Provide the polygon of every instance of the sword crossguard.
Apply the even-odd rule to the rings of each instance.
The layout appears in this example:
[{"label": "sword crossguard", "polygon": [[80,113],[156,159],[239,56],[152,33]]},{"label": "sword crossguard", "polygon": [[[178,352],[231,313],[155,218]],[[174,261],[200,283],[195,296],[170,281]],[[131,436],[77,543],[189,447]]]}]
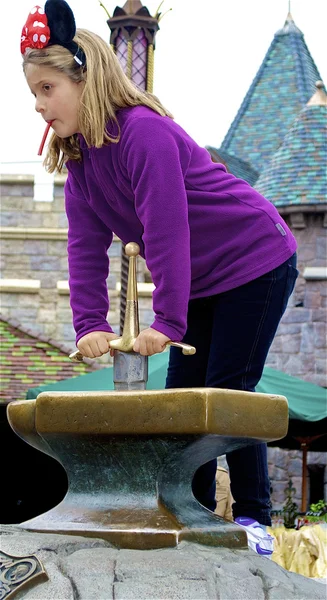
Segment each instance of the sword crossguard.
[{"label": "sword crossguard", "polygon": [[[175,342],[169,341],[171,342],[167,342],[166,346],[173,346],[181,349],[184,355],[194,355],[196,352],[196,347],[180,342]],[[125,349],[125,344],[120,344],[122,337],[111,341],[109,345],[111,349],[118,350],[122,352],[128,352],[126,353],[133,352],[134,339],[132,343],[131,341],[131,346],[127,346],[127,349]],[[82,353],[78,350],[70,354],[69,357],[73,362],[83,362],[84,357]],[[117,341],[117,346],[115,344]]]},{"label": "sword crossguard", "polygon": [[83,362],[84,358],[85,358],[83,354],[78,350],[77,350],[70,354],[69,355],[69,359],[73,362]]},{"label": "sword crossguard", "polygon": [[[136,338],[127,339],[122,336],[113,340],[109,343],[111,349],[118,350],[124,352],[133,352],[133,348]],[[195,347],[181,342],[168,341],[165,346],[173,346],[181,349],[184,355],[192,355],[196,353]]]},{"label": "sword crossguard", "polygon": [[183,354],[186,355],[194,355],[196,352],[196,348],[193,346],[180,342],[172,342],[172,341],[165,344],[168,345],[173,346],[181,349]]}]

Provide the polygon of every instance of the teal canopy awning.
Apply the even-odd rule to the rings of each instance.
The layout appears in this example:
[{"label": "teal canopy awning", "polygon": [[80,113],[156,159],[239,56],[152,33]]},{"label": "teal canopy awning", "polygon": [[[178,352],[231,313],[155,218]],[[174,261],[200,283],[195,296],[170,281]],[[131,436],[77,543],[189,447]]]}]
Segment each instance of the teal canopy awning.
[{"label": "teal canopy awning", "polygon": [[[289,409],[289,418],[310,422],[319,421],[327,417],[327,390],[319,386],[288,375],[279,371],[266,367],[256,390],[262,393],[282,395],[288,399]],[[113,367],[107,367],[87,374],[50,384],[29,389],[27,393],[27,399],[35,399],[39,393],[45,391],[98,391],[113,390]],[[149,376],[147,389],[164,389],[169,353],[166,352],[149,357]]]}]

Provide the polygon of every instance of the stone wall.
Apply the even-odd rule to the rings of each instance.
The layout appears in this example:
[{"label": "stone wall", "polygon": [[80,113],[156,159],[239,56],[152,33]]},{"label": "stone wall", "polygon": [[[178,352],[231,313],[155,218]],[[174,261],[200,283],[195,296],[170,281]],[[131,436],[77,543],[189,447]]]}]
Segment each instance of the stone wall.
[{"label": "stone wall", "polygon": [[[58,286],[58,282],[68,280],[66,247],[67,233],[67,221],[64,209],[63,187],[64,177],[57,177],[54,192],[54,202],[39,202],[33,200],[33,176],[1,176],[2,217],[2,279],[27,280],[39,280],[39,290],[26,293],[23,287],[2,287],[1,309],[4,314],[17,319],[37,333],[42,333],[73,347],[75,336],[72,326],[72,319],[67,286]],[[327,303],[326,266],[327,248],[326,220],[322,212],[285,215],[298,240],[298,266],[300,273],[294,293],[279,328],[267,360],[267,365],[322,386],[326,386],[326,310]],[[108,281],[110,303],[109,321],[117,332],[119,327],[119,296],[115,285],[120,281],[121,243],[116,237],[109,251],[110,261],[110,275]],[[140,320],[141,327],[147,327],[153,320],[151,293],[139,298]],[[141,258],[138,262],[138,281],[144,282],[147,274],[145,262]],[[321,271],[320,279],[309,274],[315,268]]]},{"label": "stone wall", "polygon": [[[286,450],[271,446],[268,450],[268,466],[272,489],[271,497],[272,505],[274,510],[280,510],[286,502],[285,491],[288,485],[290,478],[296,491],[292,500],[298,505],[299,512],[301,508],[302,490],[302,466],[303,456],[301,451],[295,450]],[[326,465],[326,453],[320,452],[307,452],[307,465]],[[324,478],[324,498],[327,499],[327,469],[325,469]],[[310,487],[309,474],[307,473],[308,504],[310,502],[309,493]]]},{"label": "stone wall", "polygon": [[[75,335],[72,325],[72,315],[69,302],[67,259],[67,221],[64,207],[63,186],[64,178],[58,177],[55,185],[53,202],[39,202],[33,200],[34,176],[2,176],[1,181],[1,301],[1,311],[5,317],[15,318],[35,334],[44,334],[70,347],[75,348]],[[110,274],[108,280],[110,300],[109,322],[118,333],[119,330],[119,309],[120,297],[116,287],[120,280],[121,258],[121,242],[116,236],[109,251],[110,263]],[[139,299],[140,321],[142,328],[152,322],[152,301],[151,293]],[[138,280],[143,283],[146,275],[146,267],[143,259],[138,259]]]},{"label": "stone wall", "polygon": [[326,334],[327,280],[327,250],[326,221],[324,213],[304,213],[300,222],[286,217],[297,239],[298,245],[298,269],[300,273],[288,308],[281,322],[267,360],[267,366],[277,369],[323,387],[327,387],[326,374],[326,359],[327,341]]},{"label": "stone wall", "polygon": [[[299,276],[288,307],[279,327],[267,359],[267,366],[277,369],[304,380],[326,387],[326,351],[327,347],[326,328],[327,284],[327,255],[326,214],[322,211],[314,213],[297,213],[283,216],[293,231],[298,243],[298,264]],[[269,474],[272,486],[272,505],[275,510],[279,510],[285,502],[285,490],[291,477],[296,492],[294,498],[300,510],[302,493],[302,452],[297,450],[290,451],[273,447],[268,449]],[[326,464],[326,453],[308,452],[307,465]],[[325,469],[324,498],[327,499],[327,469]],[[309,491],[309,476],[307,472],[307,488]],[[308,504],[310,500],[308,492]]]}]

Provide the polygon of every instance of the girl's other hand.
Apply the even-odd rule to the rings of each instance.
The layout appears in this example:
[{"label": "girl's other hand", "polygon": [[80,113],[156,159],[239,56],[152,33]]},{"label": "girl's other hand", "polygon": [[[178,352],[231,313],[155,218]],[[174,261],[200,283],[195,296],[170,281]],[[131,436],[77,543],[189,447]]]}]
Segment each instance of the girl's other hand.
[{"label": "girl's other hand", "polygon": [[134,351],[139,353],[144,356],[150,356],[157,353],[161,353],[165,348],[166,344],[171,340],[167,336],[150,327],[140,332],[134,344],[133,349]]},{"label": "girl's other hand", "polygon": [[77,346],[78,350],[87,358],[96,358],[102,356],[110,351],[110,356],[114,356],[114,350],[110,349],[109,345],[111,340],[115,339],[120,336],[115,334],[101,331],[95,331],[89,333],[84,336],[78,341]]}]

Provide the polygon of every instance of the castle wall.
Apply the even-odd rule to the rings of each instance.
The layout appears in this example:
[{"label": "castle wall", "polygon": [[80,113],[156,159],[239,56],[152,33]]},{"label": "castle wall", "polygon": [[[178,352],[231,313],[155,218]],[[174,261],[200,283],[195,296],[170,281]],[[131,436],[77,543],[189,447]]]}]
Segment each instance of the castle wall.
[{"label": "castle wall", "polygon": [[319,385],[323,387],[327,387],[326,374],[326,361],[327,339],[326,334],[327,280],[327,243],[325,214],[318,213],[298,213],[302,216],[301,220],[292,219],[292,215],[286,218],[294,233],[298,243],[298,264],[299,276],[287,310],[281,322],[267,360],[267,366],[286,372],[291,375]]},{"label": "castle wall", "polygon": [[[67,252],[67,220],[64,208],[63,183],[64,178],[59,178],[54,188],[54,198],[52,202],[33,201],[33,177],[3,176],[1,186],[1,311],[4,316],[17,319],[35,334],[41,333],[73,348],[75,347],[75,335],[72,325],[72,315],[69,302]],[[116,236],[109,251],[110,263],[110,273],[108,280],[110,303],[108,319],[115,331],[119,332],[119,311],[120,295],[115,286],[120,280],[121,258],[121,242]],[[152,322],[152,299],[150,294],[139,298],[140,322],[142,328]],[[138,261],[138,281],[144,282],[146,271],[145,262],[141,257]]]},{"label": "castle wall", "polygon": [[[292,485],[295,489],[293,500],[298,506],[299,511],[301,510],[302,490],[302,464],[303,460],[302,451],[294,450],[281,449],[277,447],[268,447],[268,470],[271,483],[271,499],[273,510],[281,510],[285,502],[285,491],[291,478]],[[322,452],[311,452],[309,451],[307,455],[307,465],[326,465],[326,453]],[[324,498],[327,499],[327,469],[325,469],[324,476]],[[307,471],[307,483],[308,503],[310,503],[309,493],[310,487],[309,473]]]},{"label": "castle wall", "polygon": [[[54,188],[54,202],[39,202],[33,200],[33,177],[3,176],[1,187],[2,209],[2,244],[1,257],[2,279],[35,280],[39,282],[39,289],[27,293],[23,286],[15,290],[2,285],[1,308],[3,314],[17,319],[37,333],[47,334],[60,342],[74,346],[75,335],[72,326],[72,317],[69,302],[68,287],[57,283],[68,281],[66,248],[67,238],[67,221],[64,209],[63,186],[64,177],[58,179]],[[278,330],[267,360],[266,365],[322,386],[326,386],[326,317],[327,295],[326,275],[320,279],[305,274],[314,268],[326,269],[327,239],[323,213],[300,213],[301,218],[295,218],[294,214],[287,217],[298,241],[298,266],[300,273],[295,290]],[[115,237],[109,252],[110,260],[110,274],[108,281],[110,300],[109,321],[117,332],[119,327],[119,294],[115,288],[120,279],[121,257],[121,241]],[[153,319],[151,294],[139,298],[140,319],[141,327],[147,327]],[[138,259],[138,280],[143,283],[147,275],[144,259]]]}]

